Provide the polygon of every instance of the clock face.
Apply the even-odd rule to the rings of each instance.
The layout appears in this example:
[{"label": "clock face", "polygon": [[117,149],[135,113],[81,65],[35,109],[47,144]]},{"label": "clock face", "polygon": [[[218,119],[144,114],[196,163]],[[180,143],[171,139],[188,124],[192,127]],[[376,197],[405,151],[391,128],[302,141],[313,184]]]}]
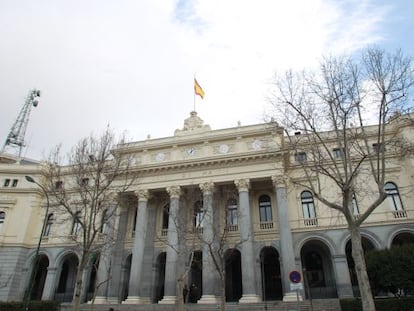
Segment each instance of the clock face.
[{"label": "clock face", "polygon": [[252,144],[252,148],[255,150],[258,150],[262,148],[262,142],[260,140],[256,139],[257,140],[254,140]]},{"label": "clock face", "polygon": [[194,147],[192,147],[187,150],[188,155],[192,156],[196,154],[196,148]]},{"label": "clock face", "polygon": [[156,161],[161,162],[165,160],[165,154],[163,153],[158,153],[156,156]]},{"label": "clock face", "polygon": [[229,146],[225,144],[223,144],[219,146],[219,152],[222,154],[226,154],[229,150]]}]

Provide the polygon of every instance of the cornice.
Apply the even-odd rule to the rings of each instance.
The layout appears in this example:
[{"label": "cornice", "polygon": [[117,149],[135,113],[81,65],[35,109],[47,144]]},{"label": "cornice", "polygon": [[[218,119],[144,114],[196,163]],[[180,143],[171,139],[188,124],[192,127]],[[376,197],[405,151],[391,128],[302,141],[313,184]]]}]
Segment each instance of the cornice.
[{"label": "cornice", "polygon": [[240,153],[217,157],[204,157],[193,159],[188,159],[175,161],[171,161],[164,163],[153,163],[145,165],[139,165],[132,168],[132,171],[141,173],[170,172],[189,169],[200,168],[208,168],[220,166],[235,166],[253,161],[263,162],[282,157],[285,153],[285,151],[278,151],[270,152],[268,150],[261,152],[253,151],[244,153]]}]

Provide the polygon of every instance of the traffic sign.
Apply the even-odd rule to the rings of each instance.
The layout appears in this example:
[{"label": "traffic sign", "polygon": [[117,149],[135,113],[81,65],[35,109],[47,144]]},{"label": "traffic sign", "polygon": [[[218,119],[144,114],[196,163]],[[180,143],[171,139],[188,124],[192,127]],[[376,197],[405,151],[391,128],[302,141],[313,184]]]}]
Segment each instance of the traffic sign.
[{"label": "traffic sign", "polygon": [[301,276],[300,272],[299,272],[295,270],[294,270],[289,273],[289,278],[292,283],[300,283],[301,281]]}]

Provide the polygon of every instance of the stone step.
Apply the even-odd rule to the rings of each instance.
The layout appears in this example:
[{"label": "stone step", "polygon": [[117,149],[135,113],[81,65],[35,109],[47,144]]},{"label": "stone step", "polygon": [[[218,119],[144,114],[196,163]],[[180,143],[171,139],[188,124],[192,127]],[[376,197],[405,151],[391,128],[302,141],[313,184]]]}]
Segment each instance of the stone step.
[{"label": "stone step", "polygon": [[[338,299],[318,299],[311,301],[307,300],[299,302],[291,302],[273,301],[247,304],[231,303],[226,303],[226,311],[288,311],[341,311],[340,305]],[[178,305],[158,304],[136,305],[123,304],[111,305],[97,304],[93,305],[89,304],[82,304],[80,310],[83,311],[108,311],[111,306],[116,311],[173,311],[178,310]],[[220,306],[216,304],[185,304],[185,311],[220,311]],[[63,304],[60,311],[71,311],[71,305],[69,304]]]}]

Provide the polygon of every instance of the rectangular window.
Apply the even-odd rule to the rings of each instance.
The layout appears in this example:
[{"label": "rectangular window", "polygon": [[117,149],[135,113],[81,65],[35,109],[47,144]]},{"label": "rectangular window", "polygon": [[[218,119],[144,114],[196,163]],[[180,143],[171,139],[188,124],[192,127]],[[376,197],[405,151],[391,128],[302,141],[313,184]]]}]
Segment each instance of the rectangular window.
[{"label": "rectangular window", "polygon": [[380,153],[385,151],[385,146],[381,143],[376,143],[372,144],[373,149],[376,153]]},{"label": "rectangular window", "polygon": [[228,207],[227,222],[228,225],[236,225],[238,224],[237,211],[237,205],[235,206],[230,206]]},{"label": "rectangular window", "polygon": [[307,156],[305,152],[299,152],[295,154],[295,161],[298,162],[306,162],[307,158]]},{"label": "rectangular window", "polygon": [[10,183],[10,179],[5,179],[4,183],[4,187],[8,187]]},{"label": "rectangular window", "polygon": [[82,187],[86,187],[89,183],[89,178],[83,178],[81,181],[81,185]]},{"label": "rectangular window", "polygon": [[336,158],[342,158],[344,153],[342,149],[340,148],[334,148],[333,151],[333,157]]},{"label": "rectangular window", "polygon": [[56,181],[55,184],[55,190],[59,190],[63,189],[63,182],[61,181]]},{"label": "rectangular window", "polygon": [[18,183],[18,179],[13,179],[12,186],[12,187],[16,187]]}]

